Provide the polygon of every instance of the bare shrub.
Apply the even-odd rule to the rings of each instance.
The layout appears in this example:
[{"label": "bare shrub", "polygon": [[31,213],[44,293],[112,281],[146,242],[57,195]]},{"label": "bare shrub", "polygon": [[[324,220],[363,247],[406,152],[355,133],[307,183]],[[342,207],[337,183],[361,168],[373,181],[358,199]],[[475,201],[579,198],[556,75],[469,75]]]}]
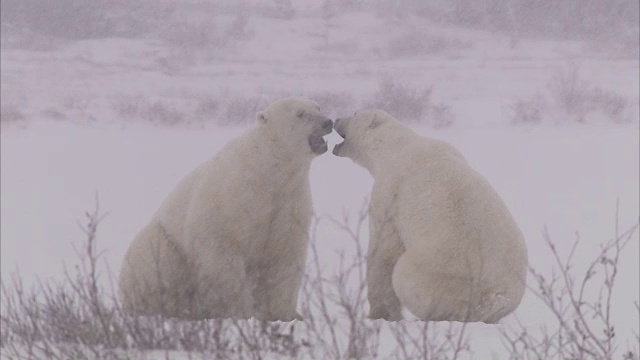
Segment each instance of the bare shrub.
[{"label": "bare shrub", "polygon": [[564,71],[558,71],[552,78],[548,86],[551,93],[552,98],[555,102],[557,107],[567,114],[575,116],[578,122],[584,122],[586,113],[593,109],[592,105],[588,103],[589,88],[586,82],[579,77],[579,67],[576,66]]},{"label": "bare shrub", "polygon": [[627,98],[615,92],[592,86],[580,77],[580,66],[571,63],[567,68],[556,71],[547,85],[548,92],[544,95],[539,92],[529,98],[516,100],[511,108],[510,120],[511,124],[541,124],[548,115],[552,115],[558,123],[565,123],[569,122],[586,123],[602,120],[617,124],[632,122],[631,109],[631,104]]},{"label": "bare shrub", "polygon": [[392,1],[376,0],[373,1],[372,8],[375,15],[380,18],[383,18],[390,22],[399,21],[403,19],[406,15],[403,10],[401,2],[397,1]]},{"label": "bare shrub", "polygon": [[52,120],[59,121],[66,120],[67,118],[67,114],[59,109],[54,107],[49,107],[44,110],[40,113],[46,118]]},{"label": "bare shrub", "polygon": [[463,357],[467,358],[472,356],[472,351],[470,347],[468,334],[466,331],[466,323],[459,323],[449,322],[447,326],[443,329],[436,326],[437,323],[426,321],[424,322],[397,322],[390,329],[396,342],[397,347],[394,353],[394,358],[409,359],[425,359],[429,360],[444,359],[448,359],[455,360]]},{"label": "bare shrub", "polygon": [[39,282],[32,290],[26,290],[19,274],[15,273],[8,285],[3,279],[1,290],[2,309],[0,315],[2,354],[10,358],[91,359],[129,359],[143,351],[161,351],[168,355],[173,352],[208,354],[217,359],[238,358],[262,358],[267,354],[285,355],[289,356],[302,346],[292,335],[293,324],[227,320],[186,321],[158,316],[140,317],[127,315],[116,300],[102,287],[101,274],[98,270],[101,255],[97,247],[97,226],[105,216],[99,210],[97,199],[95,211],[86,213],[86,222],[81,228],[86,237],[77,252],[79,261],[74,272],[65,271],[64,282]]},{"label": "bare shrub", "polygon": [[311,341],[310,354],[314,358],[338,358],[361,359],[376,358],[379,343],[380,323],[366,320],[366,261],[361,234],[364,222],[367,216],[366,207],[363,206],[357,217],[355,227],[350,226],[350,217],[345,214],[341,221],[330,218],[329,220],[347,235],[351,248],[348,254],[344,251],[338,251],[339,265],[333,274],[326,274],[319,259],[316,232],[318,220],[314,222],[311,239],[311,264],[307,272],[302,292],[302,314],[305,319],[305,331]]},{"label": "bare shrub", "polygon": [[154,101],[150,101],[140,95],[123,95],[112,98],[111,105],[116,114],[122,118],[128,120],[142,120],[157,125],[172,126],[189,122],[187,116],[177,109],[163,101],[159,100]]},{"label": "bare shrub", "polygon": [[428,112],[431,99],[431,88],[420,90],[403,85],[391,77],[385,77],[379,81],[378,90],[370,101],[368,106],[383,109],[402,120],[408,122],[419,122]]},{"label": "bare shrub", "polygon": [[[96,199],[96,209],[85,214],[85,222],[80,225],[86,239],[76,248],[78,260],[72,271],[66,271],[63,282],[37,282],[33,288],[27,290],[19,273],[14,273],[9,284],[3,278],[0,290],[0,350],[3,357],[37,359],[126,359],[143,357],[150,352],[166,358],[180,356],[219,359],[241,358],[350,359],[392,358],[397,359],[459,359],[473,356],[465,323],[406,321],[390,322],[367,320],[366,256],[363,232],[367,218],[366,201],[354,219],[346,212],[341,219],[315,217],[311,230],[309,259],[298,306],[305,321],[286,323],[223,319],[191,321],[155,316],[131,316],[121,308],[113,289],[104,289],[103,283],[113,284],[112,275],[99,265],[102,253],[98,247],[97,228],[104,217]],[[511,359],[611,359],[621,340],[616,338],[611,316],[611,307],[620,256],[637,231],[636,224],[604,245],[584,274],[577,276],[571,261],[578,243],[574,244],[567,259],[563,260],[545,231],[545,238],[559,270],[550,280],[531,269],[537,284],[529,288],[555,316],[558,329],[538,336],[518,327],[502,331],[506,351]],[[321,244],[317,234],[319,224],[329,222],[345,241],[343,249],[337,252],[338,265],[330,270],[322,259]],[[624,359],[638,359],[638,348],[631,348],[622,355]],[[394,345],[381,354],[383,342]]]},{"label": "bare shrub", "polygon": [[110,18],[109,5],[107,0],[100,0],[89,3],[70,0],[61,0],[54,2],[43,0],[2,0],[2,21],[12,23],[34,32],[74,40],[107,36],[114,34],[113,22]]},{"label": "bare shrub", "polygon": [[436,128],[443,128],[452,125],[454,121],[453,116],[448,106],[441,104],[434,104],[431,98],[432,92],[431,88],[421,90],[407,86],[388,76],[380,80],[378,89],[369,100],[365,101],[365,107],[383,109],[400,120],[407,123],[425,123]]},{"label": "bare shrub", "polygon": [[529,99],[519,99],[512,105],[511,124],[522,124],[531,125],[540,124],[543,119],[543,115],[546,109],[546,104],[544,98],[541,94],[537,94]]},{"label": "bare shrub", "polygon": [[355,102],[354,98],[350,93],[344,92],[325,92],[319,92],[308,94],[309,99],[315,101],[319,104],[322,111],[326,116],[333,118],[352,112]]},{"label": "bare shrub", "polygon": [[640,38],[640,27],[637,25],[617,32],[599,34],[595,39],[590,42],[586,43],[583,47],[586,53],[593,54],[607,54],[608,57],[614,59],[621,59],[636,60],[640,58],[640,43],[637,38]]},{"label": "bare shrub", "polygon": [[140,95],[122,95],[113,97],[111,103],[112,108],[117,115],[125,120],[144,121],[157,125],[166,126],[202,124],[211,123],[223,126],[245,126],[253,123],[257,113],[267,105],[269,99],[260,96],[248,97],[231,93],[226,90],[216,95],[209,94],[203,95],[189,95],[179,101],[159,100],[151,101]]},{"label": "bare shrub", "polygon": [[433,128],[445,128],[451,126],[454,122],[454,116],[449,106],[442,103],[432,104],[430,111],[429,122]]},{"label": "bare shrub", "polygon": [[[444,331],[432,323],[419,321],[415,322],[408,321],[388,322],[380,320],[371,320],[366,317],[369,309],[367,298],[366,273],[366,248],[363,236],[368,215],[368,203],[365,199],[354,219],[346,212],[338,219],[332,217],[326,218],[345,238],[347,246],[343,249],[336,251],[338,265],[332,273],[325,269],[319,255],[316,232],[319,224],[324,220],[316,217],[311,233],[311,253],[300,301],[304,322],[302,329],[310,346],[306,349],[309,358],[320,359],[370,359],[383,358],[406,359],[455,359],[464,354],[471,354],[464,324],[449,324]],[[380,346],[382,342],[392,343],[393,347],[389,353],[382,353]]]},{"label": "bare shrub", "polygon": [[324,23],[326,29],[329,25],[329,22],[339,14],[338,9],[340,5],[336,2],[332,0],[323,0],[320,9],[320,13]]},{"label": "bare shrub", "polygon": [[261,7],[258,11],[259,14],[265,17],[270,18],[285,20],[289,20],[293,19],[296,15],[296,9],[293,4],[292,0],[271,0],[268,4]]},{"label": "bare shrub", "polygon": [[246,97],[238,95],[226,94],[225,97],[224,112],[222,116],[218,121],[219,124],[224,125],[245,125],[252,124],[256,118],[256,114],[266,106],[266,101],[258,97]]},{"label": "bare shrub", "polygon": [[176,19],[165,27],[164,31],[160,35],[162,40],[167,44],[174,47],[193,49],[208,49],[214,47],[221,47],[225,45],[224,37],[219,36],[215,24],[212,20],[206,20],[198,22],[191,21],[188,19]]},{"label": "bare shrub", "polygon": [[[599,39],[610,34],[619,34],[638,27],[639,6],[637,1],[625,0],[587,0],[578,2],[546,0],[541,0],[533,2],[520,0],[500,1],[484,1],[480,2],[465,0],[439,1],[402,0],[390,2],[380,1],[376,3],[391,4],[403,11],[425,17],[435,22],[502,32],[507,35],[517,39],[519,36],[538,37],[542,36],[551,39],[575,39],[584,40]],[[391,9],[383,8],[386,13]],[[637,36],[634,41],[637,47]]]},{"label": "bare shrub", "polygon": [[[126,313],[113,296],[113,285],[109,292],[102,287],[104,276],[111,275],[98,270],[101,254],[97,245],[97,228],[104,215],[100,212],[96,198],[96,210],[86,214],[85,224],[81,226],[86,239],[77,250],[79,260],[74,272],[65,272],[66,277],[62,283],[40,281],[32,290],[26,290],[19,273],[14,274],[10,283],[2,282],[0,316],[2,355],[11,358],[92,359],[122,359],[139,358],[149,351],[169,359],[172,355],[218,359],[241,358],[259,359],[268,358],[323,359],[331,358],[370,359],[382,357],[379,351],[381,332],[388,326],[397,347],[396,352],[388,355],[400,359],[414,359],[416,354],[423,354],[425,359],[436,359],[435,355],[451,358],[468,351],[465,335],[450,325],[452,330],[438,333],[432,325],[388,323],[366,319],[366,258],[362,233],[367,215],[365,203],[353,223],[347,214],[341,220],[315,218],[311,233],[311,250],[299,304],[305,322],[264,322],[256,320],[219,320],[188,321],[158,316],[133,316]],[[327,220],[344,235],[349,245],[339,254],[339,266],[332,271],[328,271],[319,251],[320,244],[316,235],[318,224]]]},{"label": "bare shrub", "polygon": [[82,250],[77,250],[79,261],[73,273],[65,271],[65,280],[61,283],[44,283],[40,281],[36,287],[27,291],[19,274],[14,274],[10,284],[2,283],[2,311],[0,316],[2,331],[8,337],[4,344],[4,354],[18,358],[49,358],[56,359],[73,358],[78,359],[99,358],[119,358],[118,351],[113,351],[114,346],[126,348],[125,338],[118,323],[113,321],[113,316],[117,314],[105,299],[105,294],[99,285],[97,268],[98,256],[96,249],[96,228],[104,216],[100,213],[96,197],[96,207],[93,212],[85,214],[86,222],[80,226],[86,237]]},{"label": "bare shrub", "polygon": [[[535,281],[535,285],[529,287],[529,291],[545,305],[555,318],[556,322],[550,329],[546,327],[541,329],[540,334],[531,333],[522,326],[502,331],[504,344],[512,359],[589,359],[604,360],[613,358],[621,340],[616,335],[616,329],[611,316],[612,302],[622,251],[634,237],[638,228],[638,223],[622,233],[619,232],[617,207],[615,237],[601,247],[600,253],[590,263],[584,273],[575,273],[573,258],[580,241],[578,236],[565,259],[559,252],[551,239],[549,232],[545,229],[543,235],[555,263],[554,271],[549,279],[534,268],[530,268],[530,273]],[[623,359],[638,359],[638,349],[631,348],[623,354]],[[636,298],[635,302],[636,308],[638,303]]]},{"label": "bare shrub", "polygon": [[[333,6],[338,13],[352,12],[361,11],[367,8],[367,0],[328,0],[325,2],[331,2]],[[324,2],[323,5],[324,7]]]},{"label": "bare shrub", "polygon": [[[2,0],[2,25],[10,24],[20,29],[20,38],[17,47],[38,48],[44,49],[59,45],[61,40],[75,40],[90,39],[119,36],[128,37],[146,35],[166,23],[176,7],[161,1],[147,0],[133,2],[121,0],[99,0],[88,2],[69,0],[50,1],[44,0]],[[33,40],[38,44],[31,44]]]},{"label": "bare shrub", "polygon": [[159,59],[158,63],[170,74],[192,66],[210,62],[213,58],[229,51],[242,42],[247,41],[253,36],[253,32],[249,28],[249,11],[239,6],[234,17],[226,16],[203,16],[203,11],[213,11],[203,3],[192,9],[188,8],[176,13],[167,21],[159,26],[156,36],[169,47],[169,54]]},{"label": "bare shrub", "polygon": [[589,93],[588,99],[593,105],[597,109],[608,118],[612,121],[616,123],[631,122],[631,116],[627,113],[629,106],[628,99],[616,93],[598,88],[594,88]]},{"label": "bare shrub", "polygon": [[[3,50],[10,49],[22,49],[41,52],[54,51],[58,49],[63,45],[69,44],[70,40],[56,37],[46,34],[34,32],[30,29],[12,24],[4,24],[3,22],[1,30],[0,44]],[[3,13],[4,11],[4,2],[3,4]]]},{"label": "bare shrub", "polygon": [[149,104],[149,105],[142,114],[143,118],[152,123],[160,124],[165,125],[175,125],[184,122],[184,116],[180,112],[161,101],[156,101]]},{"label": "bare shrub", "polygon": [[322,36],[324,40],[322,45],[314,49],[318,50],[324,54],[331,54],[344,57],[348,57],[360,50],[360,45],[357,41],[353,40],[347,40],[329,41],[329,37]]},{"label": "bare shrub", "polygon": [[627,99],[616,93],[591,86],[580,77],[580,67],[576,65],[570,65],[565,69],[556,72],[549,83],[548,87],[551,97],[556,109],[560,111],[561,116],[567,116],[570,120],[582,123],[587,122],[587,116],[592,113],[599,113],[605,116],[607,120],[617,123],[629,122],[631,118],[628,113],[629,105]]},{"label": "bare shrub", "polygon": [[195,110],[195,117],[203,122],[210,121],[215,118],[216,115],[220,108],[220,101],[212,96],[203,96],[198,99]]},{"label": "bare shrub", "polygon": [[23,112],[19,110],[14,106],[0,106],[0,122],[5,123],[13,123],[21,121],[25,119],[25,116]]},{"label": "bare shrub", "polygon": [[469,48],[471,44],[463,41],[436,34],[425,34],[415,30],[404,33],[390,40],[387,45],[387,53],[390,58],[413,57],[423,55],[435,55],[447,52],[461,50]]},{"label": "bare shrub", "polygon": [[119,117],[126,119],[132,119],[138,117],[142,111],[145,104],[145,99],[140,95],[119,95],[111,98],[111,107]]},{"label": "bare shrub", "polygon": [[249,23],[249,16],[247,11],[239,11],[235,16],[233,20],[230,25],[226,28],[225,33],[225,37],[232,40],[244,40],[250,38],[252,34],[248,27]]}]

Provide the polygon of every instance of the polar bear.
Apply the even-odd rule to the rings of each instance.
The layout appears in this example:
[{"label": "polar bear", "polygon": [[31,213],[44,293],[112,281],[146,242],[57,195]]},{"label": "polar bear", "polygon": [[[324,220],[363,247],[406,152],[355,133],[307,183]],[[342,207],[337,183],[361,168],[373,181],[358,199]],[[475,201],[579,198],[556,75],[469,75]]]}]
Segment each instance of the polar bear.
[{"label": "polar bear", "polygon": [[485,179],[469,166],[459,151],[444,142],[420,136],[382,110],[363,110],[348,118],[336,119],[334,129],[345,141],[336,145],[333,151],[335,155],[349,158],[369,171],[375,179],[369,204],[370,238],[367,262],[368,299],[370,304],[369,318],[395,321],[403,318],[402,305],[420,320],[495,323],[518,306],[524,294],[528,259],[527,250],[523,236],[502,200]]},{"label": "polar bear", "polygon": [[229,143],[215,156],[198,167],[184,178],[163,203],[150,222],[136,235],[125,256],[119,278],[119,293],[124,309],[138,315],[162,314],[167,316],[196,319],[213,318],[255,318],[271,321],[288,321],[301,318],[296,311],[297,298],[305,265],[312,208],[309,178],[310,165],[314,157],[327,151],[327,144],[323,137],[332,131],[332,121],[322,115],[316,103],[298,96],[276,101],[259,114],[256,126]]}]

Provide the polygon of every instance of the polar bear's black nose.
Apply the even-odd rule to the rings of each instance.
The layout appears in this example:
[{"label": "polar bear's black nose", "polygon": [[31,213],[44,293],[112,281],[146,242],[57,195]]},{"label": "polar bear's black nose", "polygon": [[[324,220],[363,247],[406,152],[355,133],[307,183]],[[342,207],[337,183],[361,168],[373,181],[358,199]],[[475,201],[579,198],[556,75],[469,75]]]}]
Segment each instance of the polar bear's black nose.
[{"label": "polar bear's black nose", "polygon": [[328,119],[323,122],[322,127],[324,129],[331,129],[333,127],[333,123],[332,120]]}]

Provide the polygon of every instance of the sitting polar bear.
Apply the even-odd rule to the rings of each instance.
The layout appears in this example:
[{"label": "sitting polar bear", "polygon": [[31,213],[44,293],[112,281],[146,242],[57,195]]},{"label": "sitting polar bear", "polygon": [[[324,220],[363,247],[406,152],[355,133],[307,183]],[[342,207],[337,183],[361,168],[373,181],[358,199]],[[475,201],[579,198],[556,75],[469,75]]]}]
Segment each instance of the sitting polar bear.
[{"label": "sitting polar bear", "polygon": [[139,232],[126,253],[119,279],[120,297],[125,309],[139,315],[163,314],[169,316],[197,319],[230,317],[288,321],[301,318],[296,311],[297,298],[305,264],[308,244],[308,233],[312,212],[309,172],[312,159],[328,150],[323,136],[332,131],[332,121],[321,114],[317,104],[306,99],[291,97],[274,103],[258,115],[257,125],[225,146],[216,156],[201,165],[183,179],[164,202],[148,224]]},{"label": "sitting polar bear", "polygon": [[370,308],[369,317],[375,319],[402,320],[402,304],[419,319],[494,323],[511,312],[519,305],[525,289],[527,262],[527,251],[523,236],[503,202],[485,179],[471,168],[460,153],[451,146],[438,140],[421,137],[382,110],[362,110],[350,118],[337,119],[333,129],[346,140],[334,147],[333,153],[338,156],[348,157],[370,171],[375,180],[370,201],[370,239],[367,263],[367,279]]}]

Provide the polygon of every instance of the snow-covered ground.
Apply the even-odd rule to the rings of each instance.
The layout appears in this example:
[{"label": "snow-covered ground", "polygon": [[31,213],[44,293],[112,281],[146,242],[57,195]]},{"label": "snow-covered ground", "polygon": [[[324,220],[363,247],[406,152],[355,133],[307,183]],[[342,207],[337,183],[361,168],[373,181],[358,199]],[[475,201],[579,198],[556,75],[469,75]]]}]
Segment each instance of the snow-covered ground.
[{"label": "snow-covered ground", "polygon": [[[474,168],[486,177],[501,195],[525,234],[532,266],[550,275],[552,260],[541,235],[545,226],[560,252],[566,255],[579,231],[581,242],[576,258],[578,268],[598,254],[598,245],[614,236],[616,202],[619,198],[619,223],[622,231],[639,221],[639,188],[638,59],[613,59],[604,54],[588,52],[578,43],[523,40],[516,48],[510,48],[508,39],[492,34],[434,27],[413,20],[389,30],[388,21],[365,15],[333,18],[327,31],[323,21],[312,17],[286,21],[251,18],[248,28],[250,39],[192,65],[187,55],[150,40],[110,39],[76,42],[52,51],[2,50],[1,207],[1,269],[4,282],[16,268],[27,281],[62,277],[63,264],[76,261],[72,244],[84,238],[76,223],[93,205],[94,193],[98,191],[101,210],[109,213],[99,227],[99,243],[112,270],[117,271],[129,242],[180,178],[244,130],[244,126],[221,126],[202,121],[202,99],[224,100],[235,97],[264,101],[286,94],[349,94],[350,104],[345,110],[351,113],[365,104],[385,75],[416,89],[431,87],[436,101],[449,107],[456,122],[451,127],[437,130],[426,126],[414,126],[420,134],[446,140],[460,149]],[[372,177],[349,160],[326,153],[315,160],[310,174],[316,214],[339,217],[345,209],[355,215],[371,187]],[[627,101],[623,114],[613,122],[597,110],[589,115],[585,124],[566,120],[556,108],[549,84],[563,69],[579,67],[582,82],[619,95]],[[638,234],[623,254],[613,314],[618,338],[632,340],[630,329],[637,328],[638,314],[632,303],[640,298]],[[415,32],[447,40],[442,51],[395,56],[392,43]],[[548,102],[539,125],[512,125],[515,101],[530,98],[539,92]],[[337,260],[333,251],[343,240],[330,222],[322,222],[318,231],[322,262],[331,268]],[[534,328],[549,320],[538,301],[528,294],[515,314],[523,323]],[[502,346],[484,325],[476,327],[470,334],[488,354]],[[189,125],[155,126],[143,119],[154,114],[179,116]],[[143,114],[140,103],[155,103],[165,109]],[[338,140],[337,134],[328,135],[330,149]],[[514,314],[502,321],[507,325],[516,322]],[[210,116],[226,116],[216,109]]]}]

